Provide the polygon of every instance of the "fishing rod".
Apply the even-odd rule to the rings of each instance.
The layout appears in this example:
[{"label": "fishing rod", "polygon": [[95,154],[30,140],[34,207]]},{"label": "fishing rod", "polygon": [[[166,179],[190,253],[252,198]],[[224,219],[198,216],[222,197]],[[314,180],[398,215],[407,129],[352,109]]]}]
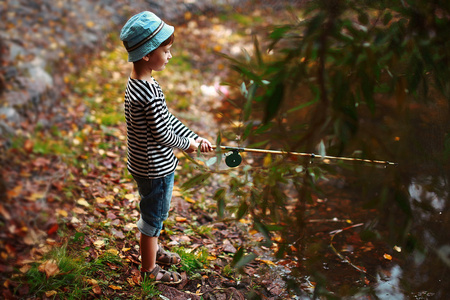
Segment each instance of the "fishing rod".
[{"label": "fishing rod", "polygon": [[[399,164],[392,162],[388,161],[367,159],[346,157],[340,157],[324,155],[319,155],[312,153],[305,153],[291,152],[275,150],[271,150],[250,148],[235,147],[225,146],[220,146],[220,150],[227,150],[233,153],[225,157],[225,161],[228,167],[235,167],[239,166],[242,161],[242,158],[239,152],[261,153],[268,154],[308,157],[312,159],[316,158],[333,160],[354,161],[376,164],[391,165],[397,166]],[[212,149],[217,149],[217,145],[212,145]]]}]

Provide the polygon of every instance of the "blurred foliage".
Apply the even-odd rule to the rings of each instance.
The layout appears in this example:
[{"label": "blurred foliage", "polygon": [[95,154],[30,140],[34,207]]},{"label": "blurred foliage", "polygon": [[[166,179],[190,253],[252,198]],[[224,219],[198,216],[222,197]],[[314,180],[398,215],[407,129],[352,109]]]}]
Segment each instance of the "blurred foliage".
[{"label": "blurred foliage", "polygon": [[[414,125],[406,130],[402,124],[415,122],[411,113],[417,103],[424,107],[436,105],[448,110],[450,95],[448,77],[450,57],[450,2],[441,0],[429,1],[410,0],[386,1],[323,0],[310,2],[302,13],[293,12],[296,21],[269,27],[263,38],[255,34],[253,52],[247,52],[240,58],[224,55],[238,75],[237,84],[242,96],[234,102],[242,109],[241,126],[237,129],[238,143],[267,148],[281,148],[286,151],[327,153],[332,155],[401,160],[405,161],[415,155],[430,158],[443,166],[448,161],[448,122],[436,120],[443,129],[432,144],[437,144],[432,153],[426,153],[426,147],[415,153],[408,148],[418,143]],[[264,237],[263,246],[273,246],[275,233],[281,233],[282,238],[277,240],[277,254],[280,259],[287,254],[296,254],[301,261],[308,247],[306,241],[311,210],[305,209],[317,199],[326,196],[322,183],[330,179],[338,172],[343,175],[352,173],[352,179],[346,179],[354,186],[360,201],[354,204],[366,209],[376,208],[387,213],[373,217],[372,224],[379,217],[389,235],[385,238],[388,243],[400,245],[409,252],[425,250],[411,233],[412,209],[407,187],[412,179],[406,175],[403,167],[388,172],[377,167],[325,162],[293,161],[288,155],[277,157],[269,155],[253,163],[229,172],[228,187],[221,187],[215,194],[219,216],[240,219],[249,214],[253,221],[253,227]],[[368,221],[363,232],[365,238],[380,236],[373,225]],[[203,173],[192,179],[185,187],[205,180],[211,174]],[[310,272],[316,274],[316,281],[321,282],[321,275],[315,271],[316,266],[312,262]],[[232,199],[238,199],[240,204],[232,206]]]},{"label": "blurred foliage", "polygon": [[[381,96],[389,95],[400,110],[411,101],[434,101],[435,95],[430,91],[437,91],[448,100],[450,96],[450,86],[446,79],[450,54],[448,24],[449,4],[444,1],[422,3],[418,1],[337,1],[313,1],[296,23],[270,28],[268,48],[263,50],[256,38],[254,57],[249,56],[243,62],[230,58],[233,63],[232,67],[244,76],[243,93],[247,101],[244,106],[244,119],[247,123],[244,138],[250,135],[256,119],[252,112],[256,107],[263,109],[262,124],[258,128],[279,123],[299,116],[296,112],[301,111],[304,122],[289,129],[296,134],[288,146],[293,150],[305,149],[310,150],[324,138],[336,153],[342,152],[358,130],[360,115],[366,111],[374,114]],[[269,55],[264,54],[268,49]]]}]

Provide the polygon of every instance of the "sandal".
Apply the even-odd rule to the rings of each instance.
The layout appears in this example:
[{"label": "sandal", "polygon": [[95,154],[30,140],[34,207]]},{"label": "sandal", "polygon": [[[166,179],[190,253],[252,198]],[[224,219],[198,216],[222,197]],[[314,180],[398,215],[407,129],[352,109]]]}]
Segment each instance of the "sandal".
[{"label": "sandal", "polygon": [[[158,265],[156,265],[154,269],[150,272],[146,271],[141,272],[141,275],[142,279],[149,278],[149,279],[153,279],[155,283],[161,283],[165,284],[174,285],[179,284],[182,280],[181,275],[177,272],[170,272],[163,269]],[[156,280],[158,274],[163,274],[163,276],[158,280]]]},{"label": "sandal", "polygon": [[176,253],[169,252],[164,250],[160,245],[159,247],[156,256],[156,263],[169,266],[170,265],[176,265],[180,263],[181,261],[181,257]]}]

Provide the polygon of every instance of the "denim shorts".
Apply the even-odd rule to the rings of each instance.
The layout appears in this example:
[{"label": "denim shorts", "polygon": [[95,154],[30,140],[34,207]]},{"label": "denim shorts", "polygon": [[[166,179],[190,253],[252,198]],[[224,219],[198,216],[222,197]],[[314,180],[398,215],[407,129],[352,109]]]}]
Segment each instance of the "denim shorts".
[{"label": "denim shorts", "polygon": [[141,198],[139,206],[141,215],[139,221],[137,222],[137,226],[141,233],[151,237],[158,237],[163,227],[163,223],[168,217],[169,210],[171,201],[174,182],[174,172],[164,177],[153,179],[143,178],[135,176],[133,177],[137,184],[139,192]]}]

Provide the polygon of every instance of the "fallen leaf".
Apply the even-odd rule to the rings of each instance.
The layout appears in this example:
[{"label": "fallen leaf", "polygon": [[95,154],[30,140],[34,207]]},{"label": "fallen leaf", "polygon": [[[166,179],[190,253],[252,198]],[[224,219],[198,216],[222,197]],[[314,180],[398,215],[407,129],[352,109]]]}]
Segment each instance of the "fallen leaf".
[{"label": "fallen leaf", "polygon": [[115,290],[121,290],[122,288],[123,287],[113,285],[109,285],[109,287]]},{"label": "fallen leaf", "polygon": [[28,245],[33,245],[42,242],[42,239],[46,237],[47,233],[37,229],[36,229],[31,228],[27,229],[27,234],[24,238],[24,242]]},{"label": "fallen leaf", "polygon": [[5,288],[9,288],[11,282],[8,278],[3,284],[3,285]]},{"label": "fallen leaf", "polygon": [[33,149],[34,145],[34,143],[30,140],[26,140],[23,147],[27,152],[31,153]]},{"label": "fallen leaf", "polygon": [[11,190],[8,190],[7,192],[8,198],[13,198],[19,196],[22,190],[22,185],[19,185],[15,187]]},{"label": "fallen leaf", "polygon": [[103,240],[96,240],[94,243],[94,245],[98,248],[100,248],[104,246],[105,245],[105,241]]},{"label": "fallen leaf", "polygon": [[52,235],[54,233],[59,229],[59,225],[57,223],[52,226],[51,227],[47,232],[48,235]]},{"label": "fallen leaf", "polygon": [[0,213],[7,221],[11,220],[11,216],[8,211],[4,208],[2,204],[0,204]]},{"label": "fallen leaf", "polygon": [[367,252],[373,250],[375,248],[373,244],[370,242],[368,242],[366,246],[361,247],[361,250],[365,252]]},{"label": "fallen leaf", "polygon": [[33,161],[33,165],[38,168],[46,167],[51,164],[50,160],[47,159],[42,157],[38,157],[37,159]]},{"label": "fallen leaf", "polygon": [[88,207],[91,205],[85,200],[87,199],[81,198],[77,200],[77,204],[83,206]]},{"label": "fallen leaf", "polygon": [[113,249],[109,249],[105,252],[115,255],[118,255],[119,253],[120,252],[116,249],[111,248]]},{"label": "fallen leaf", "polygon": [[117,230],[113,228],[112,227],[111,232],[116,238],[123,239],[125,238],[125,236],[123,232],[119,230]]},{"label": "fallen leaf", "polygon": [[56,240],[48,238],[49,239],[46,239],[47,244],[50,245],[56,245],[57,244]]},{"label": "fallen leaf", "polygon": [[74,224],[78,224],[82,222],[78,219],[79,218],[74,217],[71,219],[71,223]]},{"label": "fallen leaf", "polygon": [[136,198],[135,194],[130,194],[132,193],[128,194],[127,194],[123,197],[126,197],[124,198],[131,201],[136,199],[137,197]]},{"label": "fallen leaf", "polygon": [[49,291],[46,291],[45,293],[46,297],[50,297],[49,298],[53,296],[57,295],[57,291],[53,290]]},{"label": "fallen leaf", "polygon": [[236,248],[232,245],[230,244],[226,244],[225,246],[224,244],[223,250],[224,252],[231,253],[235,253],[237,252]]},{"label": "fallen leaf", "polygon": [[175,218],[177,222],[186,222],[187,220],[187,218],[183,217],[178,217],[178,216]]},{"label": "fallen leaf", "polygon": [[253,268],[250,267],[246,267],[245,266],[244,271],[247,275],[252,276],[256,273],[256,270]]},{"label": "fallen leaf", "polygon": [[74,207],[72,210],[73,213],[78,214],[88,214],[86,211],[78,207]]},{"label": "fallen leaf", "polygon": [[259,259],[257,257],[256,261],[259,261],[268,265],[272,266],[276,266],[277,265],[273,262],[269,260]]},{"label": "fallen leaf", "polygon": [[99,285],[94,285],[92,289],[94,293],[98,295],[102,293],[101,289]]},{"label": "fallen leaf", "polygon": [[83,179],[80,179],[80,182],[83,186],[88,187],[91,185],[85,180]]},{"label": "fallen leaf", "polygon": [[101,204],[106,202],[106,199],[101,197],[97,197],[95,198],[96,202],[96,203]]},{"label": "fallen leaf", "polygon": [[181,192],[177,190],[173,190],[172,195],[174,197],[178,197],[182,196],[182,193]]},{"label": "fallen leaf", "polygon": [[109,151],[108,152],[107,150],[106,155],[111,158],[115,158],[119,157],[119,155],[113,152]]},{"label": "fallen leaf", "polygon": [[126,231],[130,231],[134,229],[135,228],[137,228],[137,225],[134,223],[129,223],[125,225],[123,229]]},{"label": "fallen leaf", "polygon": [[186,201],[190,203],[194,204],[197,202],[195,200],[189,197],[186,197],[185,200]]},{"label": "fallen leaf", "polygon": [[392,256],[390,255],[385,253],[383,256],[386,260],[392,260]]},{"label": "fallen leaf", "polygon": [[33,202],[37,201],[37,200],[41,199],[45,196],[45,192],[33,192],[30,196],[26,197],[27,200]]},{"label": "fallen leaf", "polygon": [[278,243],[284,242],[283,241],[283,240],[281,236],[276,236],[272,238],[272,240]]},{"label": "fallen leaf", "polygon": [[56,213],[61,216],[63,217],[67,217],[68,216],[68,212],[64,210],[58,209],[56,209]]},{"label": "fallen leaf", "polygon": [[117,217],[115,213],[111,211],[108,212],[106,217],[111,220],[115,220]]},{"label": "fallen leaf", "polygon": [[22,272],[24,274],[28,272],[31,268],[31,265],[25,265],[19,269],[21,273]]},{"label": "fallen leaf", "polygon": [[134,282],[134,278],[132,277],[130,278],[125,279],[127,280],[127,282],[131,285],[129,286],[134,286],[137,284]]},{"label": "fallen leaf", "polygon": [[86,278],[86,282],[90,284],[90,285],[94,285],[93,286],[98,284],[98,281],[97,280],[88,278],[87,280]]},{"label": "fallen leaf", "polygon": [[55,275],[59,273],[59,268],[55,261],[53,260],[48,260],[39,266],[38,269],[40,272],[45,273],[47,278],[48,278]]}]

